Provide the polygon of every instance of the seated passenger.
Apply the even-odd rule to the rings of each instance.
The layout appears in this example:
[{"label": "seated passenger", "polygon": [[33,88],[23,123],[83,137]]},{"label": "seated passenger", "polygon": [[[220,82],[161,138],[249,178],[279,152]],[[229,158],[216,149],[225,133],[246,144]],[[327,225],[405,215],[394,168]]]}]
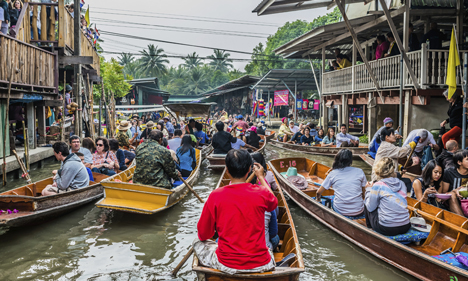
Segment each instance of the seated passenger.
[{"label": "seated passenger", "polygon": [[310,131],[309,127],[306,127],[304,130],[304,135],[301,136],[300,141],[302,145],[307,146],[313,146],[314,138],[310,133]]},{"label": "seated passenger", "polygon": [[265,135],[266,127],[264,126],[265,122],[265,121],[262,120],[261,122],[257,123],[257,134],[260,135]]},{"label": "seated passenger", "polygon": [[192,146],[192,141],[190,136],[189,135],[185,135],[182,139],[181,146],[177,149],[176,153],[179,160],[181,171],[182,177],[189,177],[193,170],[196,166],[197,162],[196,157],[196,152],[194,148]]},{"label": "seated passenger", "polygon": [[297,133],[295,133],[291,139],[291,143],[292,142],[296,144],[302,144],[300,138],[301,140],[301,138],[304,133],[304,129],[307,127],[303,126]]},{"label": "seated passenger", "polygon": [[336,61],[338,65],[339,66],[335,69],[343,69],[352,66],[351,62],[342,54],[340,54],[336,57]]},{"label": "seated passenger", "polygon": [[[265,159],[262,153],[258,152],[253,152],[255,153],[251,153],[252,159],[253,157],[254,162],[259,163],[263,167],[266,172],[265,177],[265,181],[266,179],[267,183],[271,188],[274,192],[278,188],[276,182],[273,172],[267,169],[267,167]],[[257,184],[259,183],[258,181]]]},{"label": "seated passenger", "polygon": [[195,127],[197,130],[194,134],[198,141],[198,144],[201,145],[207,144],[210,140],[206,134],[207,133],[203,132],[203,126],[201,123],[197,122],[196,121]]},{"label": "seated passenger", "polygon": [[333,187],[335,198],[334,197],[332,208],[338,213],[347,216],[358,216],[363,215],[364,211],[363,190],[366,186],[367,180],[363,170],[359,168],[351,167],[353,158],[353,155],[351,151],[347,149],[343,149],[337,153],[334,159],[332,170],[328,175],[317,192],[316,200],[321,201],[321,194],[325,191]]},{"label": "seated passenger", "polygon": [[445,170],[449,168],[454,168],[455,166],[454,162],[453,161],[453,154],[457,152],[459,148],[458,143],[454,140],[451,140],[447,141],[446,146],[447,149],[442,152],[436,159],[437,163]]},{"label": "seated passenger", "polygon": [[355,136],[353,136],[347,133],[347,126],[343,123],[340,128],[340,132],[336,137],[336,146],[339,147],[359,147],[359,138]]},{"label": "seated passenger", "polygon": [[433,205],[439,208],[448,209],[444,202],[441,202],[434,196],[440,189],[443,173],[443,168],[434,160],[430,160],[427,164],[422,172],[422,176],[414,180],[410,197],[419,201]]},{"label": "seated passenger", "polygon": [[314,138],[316,144],[320,144],[324,138],[325,136],[324,130],[320,128],[319,130],[318,128],[317,134]]},{"label": "seated passenger", "polygon": [[[208,267],[216,269],[229,274],[248,272],[262,272],[274,270],[275,264],[273,253],[266,247],[265,232],[265,212],[272,212],[277,206],[278,202],[276,197],[268,186],[265,180],[263,166],[254,162],[246,150],[230,150],[226,157],[226,166],[228,174],[232,177],[231,184],[214,190],[210,195],[205,204],[197,226],[198,236],[193,243],[194,252],[202,265]],[[261,183],[260,185],[245,183],[253,164],[255,174]],[[211,239],[216,232],[219,237],[218,244]],[[249,224],[244,219],[248,218]]]},{"label": "seated passenger", "polygon": [[224,123],[220,121],[218,121],[215,126],[218,132],[214,134],[213,138],[212,139],[212,145],[214,149],[214,154],[226,154],[232,149],[231,144],[237,142],[237,138],[236,138],[224,130]]},{"label": "seated passenger", "polygon": [[176,151],[180,146],[181,144],[181,140],[182,132],[180,129],[176,129],[174,132],[174,138],[168,140],[168,144],[170,148],[170,150]]},{"label": "seated passenger", "polygon": [[377,232],[387,236],[393,236],[406,233],[410,229],[411,225],[409,219],[409,213],[407,209],[407,202],[406,198],[407,194],[405,184],[396,177],[395,168],[395,164],[391,158],[385,157],[377,161],[373,168],[373,172],[377,177],[378,181],[371,186],[367,187],[365,197],[365,214],[367,227],[372,229]]},{"label": "seated passenger", "polygon": [[119,142],[115,139],[109,139],[108,144],[109,142],[109,148],[116,156],[119,167],[118,169],[121,171],[123,171],[127,169],[126,160],[125,154],[123,150],[119,148]]},{"label": "seated passenger", "polygon": [[97,151],[93,155],[93,164],[91,168],[92,172],[104,174],[110,176],[115,175],[117,170],[119,169],[119,164],[118,160],[116,156],[113,152],[109,150],[109,145],[107,139],[99,136],[96,140]]},{"label": "seated passenger", "polygon": [[62,168],[58,170],[54,178],[54,183],[51,185],[47,185],[42,191],[42,196],[56,195],[60,192],[64,192],[86,187],[89,185],[89,177],[86,168],[79,157],[75,153],[70,154],[69,149],[66,143],[62,142],[55,142],[52,147],[54,151],[54,155],[58,161],[62,161]]},{"label": "seated passenger", "polygon": [[282,119],[282,123],[279,129],[278,136],[278,141],[282,142],[286,142],[291,138],[293,134],[288,125],[287,126],[288,119],[287,117],[283,117]]},{"label": "seated passenger", "polygon": [[135,160],[136,162],[136,166],[133,179],[135,183],[155,186],[163,188],[171,189],[172,185],[170,178],[178,181],[180,173],[177,172],[175,163],[171,155],[171,152],[166,148],[162,146],[163,134],[160,130],[152,130],[149,134],[149,138],[143,143],[137,147]]},{"label": "seated passenger", "polygon": [[[83,154],[85,158],[85,162],[83,163],[86,167],[90,168],[92,165],[92,154],[90,150],[86,148],[81,146],[81,142],[79,137],[75,135],[74,135],[70,137],[69,141],[70,145],[70,149],[69,153],[75,153],[79,152]],[[84,139],[83,142],[84,144]]]},{"label": "seated passenger", "polygon": [[335,131],[334,128],[330,128],[332,127],[328,128],[327,134],[323,139],[321,143],[321,146],[324,147],[335,145],[336,143]]},{"label": "seated passenger", "polygon": [[231,148],[234,149],[247,148],[251,149],[254,151],[256,151],[258,149],[254,147],[248,144],[247,144],[242,140],[243,136],[242,131],[237,131],[236,129],[236,137],[237,135],[236,141],[235,143],[231,143]]},{"label": "seated passenger", "polygon": [[[390,117],[386,117],[383,122],[384,124],[384,126],[380,127],[374,135],[371,141],[369,146],[369,150],[375,153],[372,155],[374,159],[375,157],[376,152],[377,153],[380,142],[380,135],[383,129],[386,128],[393,128],[393,124],[394,122]],[[397,138],[398,139],[402,138],[397,129],[395,132],[395,134]],[[375,143],[376,145],[376,140],[378,141],[377,143],[377,147],[374,147]]]},{"label": "seated passenger", "polygon": [[468,179],[468,150],[460,150],[454,154],[453,161],[455,165],[455,168],[450,168],[445,171],[442,182],[442,188],[438,193],[451,193],[452,198],[448,200],[444,204],[449,206],[450,211],[461,216],[465,216],[460,206],[460,201],[458,200],[463,197],[459,194],[459,190],[463,187],[467,185]]},{"label": "seated passenger", "polygon": [[249,128],[249,134],[247,137],[247,144],[248,144],[253,147],[257,149],[260,148],[260,142],[261,138],[258,136],[257,132],[257,128],[253,126]]},{"label": "seated passenger", "polygon": [[[81,162],[85,165],[85,158],[84,154],[80,152],[76,152],[75,154],[80,158]],[[90,181],[94,181],[94,179],[91,169],[85,166],[88,174],[89,178]]]},{"label": "seated passenger", "polygon": [[423,151],[424,147],[428,145],[432,148],[436,150],[440,149],[439,148],[435,141],[433,136],[430,132],[425,129],[418,129],[411,131],[408,135],[408,136],[403,145],[405,145],[404,146],[408,144],[417,136],[421,137],[420,138],[417,144],[413,154],[412,157],[413,165],[417,165],[420,164],[422,156],[423,156]]}]

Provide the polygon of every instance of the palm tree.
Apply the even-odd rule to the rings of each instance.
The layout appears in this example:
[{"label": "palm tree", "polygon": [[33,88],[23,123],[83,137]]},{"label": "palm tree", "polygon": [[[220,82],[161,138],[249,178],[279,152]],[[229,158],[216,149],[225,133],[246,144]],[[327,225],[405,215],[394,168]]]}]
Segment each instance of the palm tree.
[{"label": "palm tree", "polygon": [[234,69],[228,72],[228,76],[229,80],[234,80],[239,78],[245,75],[246,74],[240,71],[241,70]]},{"label": "palm tree", "polygon": [[196,52],[191,53],[193,54],[188,54],[187,57],[183,58],[184,62],[182,65],[189,69],[200,66],[202,63],[202,59],[199,58],[198,54],[196,54]]},{"label": "palm tree", "polygon": [[121,54],[118,58],[119,63],[120,65],[125,66],[128,64],[132,63],[134,60],[135,59],[133,55],[129,53],[121,53]]},{"label": "palm tree", "polygon": [[232,61],[233,60],[229,59],[230,55],[231,54],[227,53],[223,50],[215,49],[214,51],[214,55],[211,55],[207,57],[211,60],[209,64],[211,66],[216,70],[219,70],[223,72],[228,72],[229,68],[233,68]]},{"label": "palm tree", "polygon": [[148,50],[144,50],[139,52],[142,54],[142,58],[140,60],[140,70],[145,74],[150,77],[158,77],[164,75],[167,71],[166,65],[169,61],[166,54],[164,54],[164,50],[159,48],[150,43],[148,46]]},{"label": "palm tree", "polygon": [[209,87],[209,82],[206,75],[205,76],[205,71],[200,67],[195,67],[197,68],[193,68],[188,72],[186,82],[186,86],[184,90],[184,94],[189,95],[197,95],[205,92]]}]

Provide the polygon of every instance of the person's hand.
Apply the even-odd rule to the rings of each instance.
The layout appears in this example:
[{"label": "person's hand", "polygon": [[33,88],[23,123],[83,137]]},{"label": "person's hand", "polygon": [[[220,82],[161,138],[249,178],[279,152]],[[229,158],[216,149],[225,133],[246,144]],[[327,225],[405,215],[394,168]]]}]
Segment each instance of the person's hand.
[{"label": "person's hand", "polygon": [[55,181],[52,185],[53,187],[57,187],[57,183]]},{"label": "person's hand", "polygon": [[443,120],[440,124],[440,127],[445,127],[446,123],[447,123],[445,119],[444,122]]},{"label": "person's hand", "polygon": [[264,177],[264,172],[265,174],[264,168],[259,163],[255,163],[254,162],[253,171],[257,177],[259,179]]},{"label": "person's hand", "polygon": [[433,194],[437,193],[437,191],[434,186],[429,187],[431,188],[426,189],[423,195],[424,198],[427,198],[429,194]]},{"label": "person's hand", "polygon": [[459,199],[463,199],[463,197],[459,192],[459,190],[462,188],[460,187],[458,188],[453,190],[452,193],[454,193]]},{"label": "person's hand", "polygon": [[180,171],[178,171],[178,175],[181,179],[182,177],[182,175]]},{"label": "person's hand", "polygon": [[402,176],[407,172],[407,169],[402,167],[400,173]]},{"label": "person's hand", "polygon": [[401,139],[404,137],[400,136],[402,135],[396,134],[395,135],[397,139]]},{"label": "person's hand", "polygon": [[431,144],[428,145],[433,149],[434,148],[434,144],[431,143]]},{"label": "person's hand", "polygon": [[53,170],[52,173],[54,175],[55,175],[59,172],[57,170]]},{"label": "person's hand", "polygon": [[316,194],[316,200],[319,202],[321,202],[321,195],[320,194]]},{"label": "person's hand", "polygon": [[420,136],[416,136],[413,140],[413,142],[418,143],[421,137]]}]

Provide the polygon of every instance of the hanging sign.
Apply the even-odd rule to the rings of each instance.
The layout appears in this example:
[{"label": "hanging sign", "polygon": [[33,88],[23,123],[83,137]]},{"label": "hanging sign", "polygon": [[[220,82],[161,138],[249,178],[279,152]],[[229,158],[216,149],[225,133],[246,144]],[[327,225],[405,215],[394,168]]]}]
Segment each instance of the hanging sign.
[{"label": "hanging sign", "polygon": [[279,91],[275,91],[274,94],[274,106],[288,106],[289,92],[288,90],[281,90]]},{"label": "hanging sign", "polygon": [[302,99],[297,99],[296,102],[296,109],[298,110],[302,110],[302,103],[303,103]]},{"label": "hanging sign", "polygon": [[314,103],[314,110],[319,110],[320,106],[320,100],[315,100]]},{"label": "hanging sign", "polygon": [[307,110],[308,109],[309,101],[308,99],[303,99],[302,105],[302,109],[305,110]]}]

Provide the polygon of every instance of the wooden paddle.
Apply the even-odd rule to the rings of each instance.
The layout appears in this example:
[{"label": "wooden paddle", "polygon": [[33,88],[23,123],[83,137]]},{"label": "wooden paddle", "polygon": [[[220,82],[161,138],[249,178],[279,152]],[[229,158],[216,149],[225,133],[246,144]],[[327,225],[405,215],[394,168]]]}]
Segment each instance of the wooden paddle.
[{"label": "wooden paddle", "polygon": [[408,163],[412,155],[413,154],[416,147],[415,145],[413,149],[412,147],[411,153],[410,153],[406,162],[402,169],[406,169]]},{"label": "wooden paddle", "polygon": [[192,186],[187,183],[185,179],[181,176],[178,177],[182,180],[182,181],[190,190],[198,199],[201,203],[205,203],[205,202],[195,191],[192,187]]},{"label": "wooden paddle", "polygon": [[[192,254],[194,252],[193,247],[190,247],[189,251],[187,253],[181,261],[174,269],[171,273],[172,276],[176,277],[176,276],[178,272]],[[203,204],[204,202],[193,190],[185,181],[181,176],[182,181],[189,187],[189,188],[199,199]],[[255,176],[255,173],[253,173],[247,178],[246,183],[250,183]]]}]

